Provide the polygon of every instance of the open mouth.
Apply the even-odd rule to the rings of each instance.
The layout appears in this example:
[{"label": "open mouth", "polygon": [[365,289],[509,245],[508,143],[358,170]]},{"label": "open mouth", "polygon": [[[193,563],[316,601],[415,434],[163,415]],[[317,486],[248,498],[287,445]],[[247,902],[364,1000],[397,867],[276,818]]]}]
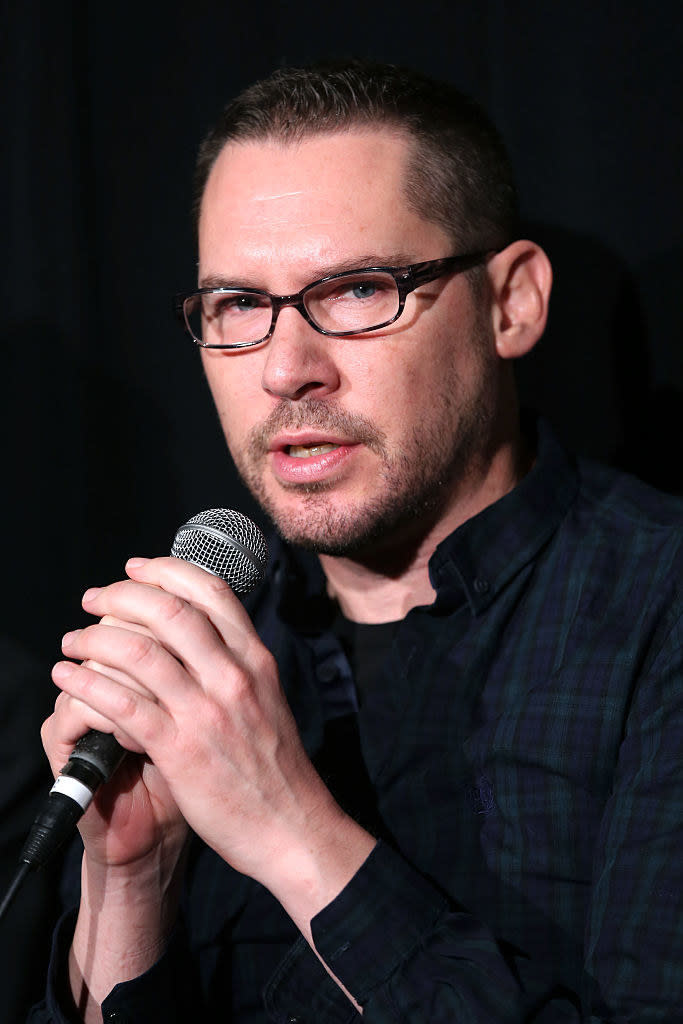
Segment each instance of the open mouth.
[{"label": "open mouth", "polygon": [[324,443],[322,444],[298,445],[289,445],[286,449],[286,453],[293,458],[299,458],[303,459],[323,455],[333,451],[340,447],[338,444]]},{"label": "open mouth", "polygon": [[307,435],[302,435],[297,438],[283,436],[275,440],[270,450],[270,467],[276,479],[286,486],[304,484],[316,484],[340,480],[351,471],[362,445],[340,437],[324,438],[311,432]]}]

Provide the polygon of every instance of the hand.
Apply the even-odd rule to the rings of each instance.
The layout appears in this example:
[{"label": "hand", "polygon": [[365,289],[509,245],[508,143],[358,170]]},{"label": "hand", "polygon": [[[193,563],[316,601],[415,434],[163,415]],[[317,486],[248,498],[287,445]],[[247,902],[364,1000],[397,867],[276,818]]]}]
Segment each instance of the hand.
[{"label": "hand", "polygon": [[[181,849],[189,830],[164,780],[135,741],[116,727],[113,722],[95,712],[84,703],[62,691],[57,699],[54,713],[44,722],[41,733],[44,746],[55,776],[65,766],[78,739],[90,728],[113,733],[124,747],[133,752],[121,765],[111,780],[99,789],[91,805],[78,825],[91,863],[123,868],[127,864],[137,865],[164,842],[168,851],[173,843],[177,851]],[[77,668],[69,663],[62,663],[52,672],[56,682],[65,682],[69,672]],[[84,662],[83,670],[96,671],[102,667],[92,662]]]},{"label": "hand", "polygon": [[54,680],[70,695],[83,719],[82,705],[89,707],[87,727],[108,727],[127,748],[145,750],[185,819],[229,864],[265,883],[285,905],[303,894],[309,916],[332,898],[363,860],[375,842],[339,809],[305,754],[291,713],[282,692],[274,659],[261,643],[244,609],[224,582],[179,559],[163,558],[148,561],[132,559],[126,568],[130,579],[85,595],[84,608],[106,619],[71,636],[63,648],[69,657],[87,660],[64,677],[56,667]]},{"label": "hand", "polygon": [[[146,971],[162,953],[176,917],[182,873],[182,854],[189,831],[164,778],[144,755],[142,746],[110,720],[65,691],[59,695],[53,715],[43,724],[43,741],[55,775],[67,761],[76,742],[90,727],[115,734],[120,743],[132,752],[105,786],[101,787],[79,825],[85,848],[82,878],[81,904],[69,959],[69,978],[73,999],[84,1022],[102,1021],[100,1002],[116,983],[132,978]],[[81,672],[83,682],[105,672],[128,688],[140,685],[115,670],[88,660],[79,667],[66,662],[56,666],[52,676],[66,686],[72,672]],[[106,615],[100,625],[145,634],[144,626],[123,623]]]}]

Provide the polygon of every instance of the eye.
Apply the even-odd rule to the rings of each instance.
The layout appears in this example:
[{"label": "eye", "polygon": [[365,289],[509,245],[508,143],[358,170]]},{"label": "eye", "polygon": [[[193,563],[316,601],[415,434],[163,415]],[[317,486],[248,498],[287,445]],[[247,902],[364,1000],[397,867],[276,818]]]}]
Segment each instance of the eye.
[{"label": "eye", "polygon": [[376,292],[376,285],[371,281],[360,281],[353,285],[350,290],[354,298],[361,299],[367,299],[373,297]]},{"label": "eye", "polygon": [[359,303],[366,303],[383,299],[386,295],[395,291],[394,279],[381,275],[363,275],[339,279],[328,286],[325,297],[334,302]]},{"label": "eye", "polygon": [[268,300],[262,295],[244,292],[225,292],[221,293],[212,293],[205,297],[209,300],[205,303],[205,315],[212,319],[219,318],[223,319],[233,317],[238,317],[259,312],[269,308]]},{"label": "eye", "polygon": [[349,334],[360,331],[367,331],[394,320],[399,310],[399,293],[393,276],[382,270],[359,270],[321,282],[309,291],[306,298],[306,308],[313,321],[325,331],[337,334]]},{"label": "eye", "polygon": [[227,295],[220,298],[216,304],[216,314],[229,313],[250,312],[263,306],[263,301],[257,296],[249,294],[239,294],[235,295]]}]

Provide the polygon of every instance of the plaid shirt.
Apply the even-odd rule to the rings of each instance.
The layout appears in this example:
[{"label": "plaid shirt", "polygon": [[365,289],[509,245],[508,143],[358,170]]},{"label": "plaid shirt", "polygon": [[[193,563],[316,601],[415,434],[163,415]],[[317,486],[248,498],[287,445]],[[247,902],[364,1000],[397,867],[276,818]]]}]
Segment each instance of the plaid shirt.
[{"label": "plaid shirt", "polygon": [[[568,458],[545,424],[540,423],[535,467],[514,491],[462,526],[438,548],[429,564],[436,602],[411,611],[397,628],[379,678],[358,707],[349,664],[333,631],[317,558],[275,546],[269,585],[252,602],[253,621],[275,655],[307,749],[316,756],[336,720],[356,726],[336,760],[340,780],[357,753],[354,777],[370,796],[379,844],[346,888],[311,923],[321,957],[363,1007],[366,1024],[625,1022],[683,1021],[683,757],[683,633],[680,589],[682,504],[612,470]],[[105,1002],[104,1021],[218,1021],[340,1024],[360,1018],[270,895],[198,844],[190,867],[184,916],[166,956],[144,977],[117,987]],[[30,1020],[62,1022],[53,979],[47,1001]],[[56,940],[52,972],[63,962],[72,924],[67,917]]]}]

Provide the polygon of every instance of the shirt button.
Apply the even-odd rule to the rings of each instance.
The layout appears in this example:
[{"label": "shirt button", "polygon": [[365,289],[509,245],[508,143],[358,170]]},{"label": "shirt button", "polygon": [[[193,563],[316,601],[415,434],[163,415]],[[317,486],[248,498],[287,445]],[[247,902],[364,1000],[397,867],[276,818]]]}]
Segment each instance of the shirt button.
[{"label": "shirt button", "polygon": [[482,595],[488,592],[490,585],[487,579],[477,577],[474,580],[474,589],[476,593]]},{"label": "shirt button", "polygon": [[126,1024],[127,1017],[121,1010],[109,1010],[103,1020],[108,1024]]},{"label": "shirt button", "polygon": [[320,682],[325,683],[330,683],[338,676],[338,670],[334,662],[324,662],[317,667],[317,676]]}]

